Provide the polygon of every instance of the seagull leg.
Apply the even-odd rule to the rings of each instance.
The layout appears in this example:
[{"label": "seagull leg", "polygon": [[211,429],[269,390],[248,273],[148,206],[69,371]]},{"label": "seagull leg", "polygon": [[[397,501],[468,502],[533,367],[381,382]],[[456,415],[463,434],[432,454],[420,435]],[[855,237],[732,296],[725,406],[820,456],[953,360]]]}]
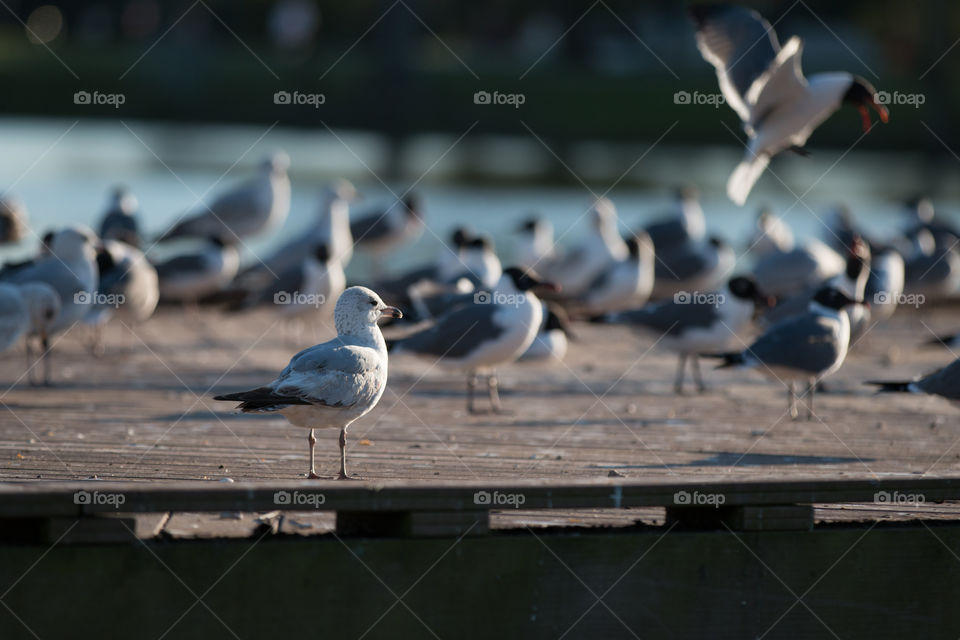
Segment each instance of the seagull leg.
[{"label": "seagull leg", "polygon": [[477,380],[477,374],[471,370],[467,375],[467,413],[474,414],[482,413],[476,409],[475,402],[475,388]]},{"label": "seagull leg", "polygon": [[807,414],[806,418],[809,421],[813,419],[814,415],[814,396],[817,383],[816,378],[811,378],[808,384]]},{"label": "seagull leg", "polygon": [[26,362],[27,369],[26,370],[26,374],[29,385],[33,386],[37,384],[33,370],[34,361],[33,356],[30,336],[27,336],[25,340]]},{"label": "seagull leg", "polygon": [[510,412],[503,410],[498,391],[498,379],[495,371],[492,371],[487,379],[488,391],[493,412],[499,414],[509,413]]},{"label": "seagull leg", "polygon": [[339,438],[340,454],[340,469],[338,477],[339,480],[349,480],[356,479],[349,476],[346,471],[346,458],[345,454],[346,440],[346,427],[341,429]]},{"label": "seagull leg", "polygon": [[787,385],[788,407],[788,411],[792,419],[795,420],[798,418],[798,411],[796,405],[796,400],[794,388],[794,382],[790,381]]},{"label": "seagull leg", "polygon": [[701,393],[705,391],[706,387],[703,381],[702,373],[700,367],[699,356],[695,355],[690,356],[692,370],[694,379],[697,385],[698,391]]},{"label": "seagull leg", "polygon": [[49,339],[47,333],[45,331],[41,337],[41,344],[42,352],[40,356],[43,364],[43,386],[52,386],[51,377],[51,363]]},{"label": "seagull leg", "polygon": [[320,477],[315,470],[315,445],[317,441],[314,429],[310,429],[308,437],[309,448],[310,468],[308,475],[308,479],[319,479]]},{"label": "seagull leg", "polygon": [[687,354],[680,354],[678,364],[677,373],[675,381],[674,390],[677,395],[683,395],[683,385],[687,358]]}]

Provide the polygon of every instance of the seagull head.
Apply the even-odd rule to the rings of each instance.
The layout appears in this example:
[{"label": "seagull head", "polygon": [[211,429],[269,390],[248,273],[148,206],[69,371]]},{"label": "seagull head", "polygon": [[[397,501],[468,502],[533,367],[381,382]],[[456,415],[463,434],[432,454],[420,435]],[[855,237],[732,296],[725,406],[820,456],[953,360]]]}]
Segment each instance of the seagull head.
[{"label": "seagull head", "polygon": [[424,213],[423,206],[423,200],[418,194],[412,193],[407,193],[402,199],[404,211],[407,217],[418,221],[422,219]]},{"label": "seagull head", "polygon": [[863,300],[856,300],[848,296],[837,288],[831,286],[827,286],[818,290],[811,301],[811,307],[819,307],[834,311],[839,311],[845,307],[856,304],[865,304]]},{"label": "seagull head", "polygon": [[286,173],[290,165],[290,158],[284,151],[276,151],[263,159],[260,165],[262,169],[271,173],[282,175]]},{"label": "seagull head", "polygon": [[343,292],[337,302],[334,313],[334,321],[338,334],[355,335],[376,325],[377,321],[382,317],[401,318],[403,313],[395,307],[386,305],[377,293],[368,288],[360,286],[353,286]]},{"label": "seagull head", "polygon": [[515,289],[521,292],[530,290],[536,288],[542,288],[551,291],[559,291],[559,286],[553,283],[542,280],[538,274],[531,270],[515,266],[503,269],[503,274],[500,280],[508,279]]},{"label": "seagull head", "polygon": [[755,280],[751,277],[747,276],[738,276],[733,278],[729,281],[727,286],[732,296],[739,299],[753,302],[756,308],[772,308],[775,304],[775,298],[763,294]]},{"label": "seagull head", "polygon": [[110,210],[124,215],[131,216],[135,214],[138,208],[139,204],[137,199],[134,195],[127,187],[121,185],[114,187],[111,193],[110,200]]},{"label": "seagull head", "polygon": [[877,91],[868,81],[859,76],[853,75],[851,79],[851,83],[843,97],[843,102],[854,105],[861,114],[864,132],[868,132],[872,124],[868,107],[872,107],[878,114],[882,122],[887,123],[889,118],[889,111],[877,101]]}]

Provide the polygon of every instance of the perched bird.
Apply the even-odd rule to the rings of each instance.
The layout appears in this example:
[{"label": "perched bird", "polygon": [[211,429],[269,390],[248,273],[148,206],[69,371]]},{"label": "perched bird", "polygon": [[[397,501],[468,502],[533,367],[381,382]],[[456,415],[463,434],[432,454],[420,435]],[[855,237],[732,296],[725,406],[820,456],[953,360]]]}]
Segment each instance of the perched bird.
[{"label": "perched bird", "polygon": [[654,245],[646,233],[642,232],[626,240],[629,254],[624,260],[615,261],[602,271],[581,296],[572,300],[564,300],[568,305],[579,314],[590,316],[639,307],[646,303],[652,293],[654,285],[655,264]]},{"label": "perched bird", "polygon": [[772,208],[768,206],[763,206],[758,210],[755,229],[747,244],[747,250],[756,257],[760,257],[778,253],[786,253],[792,251],[795,245],[794,234],[787,223],[776,216]]},{"label": "perched bird", "polygon": [[466,370],[467,374],[467,410],[471,413],[478,413],[474,403],[474,392],[479,377],[485,377],[493,412],[502,412],[497,387],[496,367],[513,362],[522,355],[533,342],[540,328],[543,314],[542,304],[530,289],[539,286],[552,287],[530,273],[516,267],[506,269],[493,291],[476,292],[474,302],[457,306],[438,318],[432,326],[390,343],[389,348],[394,354],[409,354],[429,359],[444,367]]},{"label": "perched bird", "polygon": [[541,268],[541,262],[549,262],[555,258],[554,235],[554,228],[550,221],[541,217],[531,216],[522,223],[518,229],[518,236],[514,249],[514,264],[524,269],[536,269]]},{"label": "perched bird", "polygon": [[122,242],[137,248],[141,248],[141,239],[137,217],[139,209],[139,204],[134,194],[124,187],[117,187],[112,191],[107,209],[101,221],[99,235],[102,240],[113,240]]},{"label": "perched bird", "polygon": [[240,402],[239,410],[246,413],[280,413],[293,425],[309,429],[310,468],[308,478],[319,478],[316,472],[314,449],[316,442],[314,429],[339,428],[340,466],[339,479],[348,479],[345,450],[347,427],[374,408],[379,401],[386,387],[388,355],[385,343],[377,322],[382,317],[401,317],[400,310],[384,304],[378,295],[368,288],[355,286],[346,290],[337,301],[334,314],[337,337],[331,341],[314,346],[297,353],[276,379],[266,386],[248,391],[216,396],[215,400]]},{"label": "perched bird", "polygon": [[866,381],[865,384],[880,386],[879,392],[899,392],[916,393],[940,396],[949,400],[956,406],[960,406],[960,360],[956,360],[950,364],[936,371],[921,378],[911,381]]},{"label": "perched bird", "polygon": [[678,366],[674,389],[677,394],[682,394],[687,360],[691,361],[692,372],[699,391],[705,390],[699,363],[699,354],[727,350],[737,338],[748,330],[758,309],[767,307],[768,301],[751,277],[738,276],[731,279],[723,290],[704,294],[679,293],[673,298],[650,304],[642,308],[608,315],[601,321],[618,324],[625,324],[655,335],[665,348],[678,354]]},{"label": "perched bird", "polygon": [[383,261],[387,253],[401,245],[414,241],[422,235],[424,228],[422,199],[415,194],[407,194],[400,200],[395,201],[384,207],[376,208],[350,221],[350,232],[354,240],[356,248],[372,252],[377,272],[383,272]]},{"label": "perched bird", "polygon": [[802,39],[794,36],[781,48],[772,26],[755,11],[731,5],[694,5],[688,9],[695,24],[697,45],[705,60],[715,66],[722,95],[741,119],[749,139],[746,155],[727,182],[727,194],[737,205],[742,205],[772,157],[785,150],[794,149],[803,154],[802,147],[814,130],[845,103],[852,104],[860,111],[865,133],[872,126],[867,106],[875,109],[883,123],[888,121],[888,110],[876,101],[876,89],[864,79],[846,72],[817,73],[805,79],[801,67]]},{"label": "perched bird", "polygon": [[578,244],[552,261],[541,264],[537,270],[551,281],[559,285],[567,296],[574,297],[583,294],[592,282],[613,262],[623,260],[629,253],[625,242],[620,234],[616,208],[609,199],[601,198],[594,203],[590,212],[590,225]]},{"label": "perched bird", "polygon": [[346,287],[346,277],[340,261],[331,257],[326,244],[319,244],[312,254],[308,254],[300,264],[292,266],[262,288],[246,293],[241,302],[232,308],[236,309],[246,309],[260,305],[273,305],[283,315],[291,316],[317,312],[322,309],[331,309]]},{"label": "perched bird", "polygon": [[759,258],[751,271],[759,286],[766,294],[781,297],[793,295],[827,280],[843,272],[846,266],[846,260],[835,251],[819,240],[811,239],[798,246],[786,251],[777,250]]},{"label": "perched bird", "polygon": [[103,353],[103,327],[111,317],[118,316],[129,322],[138,323],[145,321],[153,314],[159,301],[159,281],[156,269],[138,248],[119,240],[103,240],[97,252],[97,261],[99,276],[96,299],[91,299],[91,306],[83,322],[93,327],[92,351],[96,354]]},{"label": "perched bird", "polygon": [[28,216],[25,206],[18,198],[8,195],[1,195],[0,200],[0,245],[17,243],[26,237],[29,230],[27,222]]},{"label": "perched bird", "polygon": [[908,294],[920,295],[929,300],[939,300],[948,298],[955,294],[960,286],[960,238],[941,234],[941,242],[937,243],[931,231],[921,228],[913,239],[914,251],[905,260],[904,269],[905,273],[904,292]]},{"label": "perched bird", "polygon": [[204,247],[199,251],[175,256],[155,265],[159,281],[160,300],[195,304],[197,300],[221,290],[233,279],[237,272],[239,263],[239,256],[235,247],[215,236],[207,239]]},{"label": "perched bird", "polygon": [[469,280],[475,288],[490,288],[495,286],[500,279],[503,271],[501,262],[496,254],[492,238],[485,234],[474,236],[468,235],[461,239],[457,263],[450,263],[448,271],[442,270],[437,273],[438,278],[441,282],[453,283],[462,278]]},{"label": "perched bird", "polygon": [[[56,291],[49,285],[43,282],[31,282],[19,285],[20,292],[26,304],[29,316],[29,328],[25,337],[25,349],[27,365],[27,377],[30,384],[43,384],[49,386],[52,382],[49,338],[53,327],[61,311],[61,300]],[[35,361],[31,342],[34,338],[39,342],[40,356],[43,366],[43,370],[40,376],[34,376]]]},{"label": "perched bird", "polygon": [[902,297],[905,281],[905,263],[900,253],[894,247],[878,247],[871,259],[870,270],[865,289],[864,298],[870,303],[871,317],[877,321],[889,318],[893,313]]},{"label": "perched bird", "polygon": [[850,326],[848,316],[841,311],[849,305],[863,302],[850,298],[838,289],[828,286],[819,290],[810,304],[808,312],[790,317],[772,326],[743,351],[723,354],[701,354],[707,357],[718,357],[724,360],[717,368],[734,367],[754,368],[765,375],[786,385],[788,397],[788,411],[793,419],[797,418],[795,383],[806,384],[809,393],[807,419],[813,416],[814,389],[819,381],[839,369],[846,357],[850,339]]},{"label": "perched bird", "polygon": [[736,256],[732,247],[720,237],[711,237],[707,242],[690,242],[673,247],[664,255],[658,253],[656,257],[654,286],[652,295],[653,299],[661,299],[682,291],[708,292],[717,289],[729,275],[736,263]]},{"label": "perched bird", "polygon": [[561,307],[553,305],[545,305],[543,323],[534,340],[518,360],[522,362],[541,361],[545,360],[554,361],[562,361],[566,354],[568,347],[568,342],[573,336],[566,314]]},{"label": "perched bird", "polygon": [[357,192],[353,184],[343,179],[337,179],[324,186],[320,194],[320,204],[314,222],[305,230],[284,243],[264,259],[259,259],[240,274],[235,284],[238,288],[253,290],[267,286],[281,274],[301,264],[320,244],[324,244],[332,258],[338,260],[344,268],[353,256],[353,242],[349,222],[349,203],[357,198]]},{"label": "perched bird", "polygon": [[207,238],[217,236],[234,245],[249,236],[255,235],[280,224],[286,219],[290,204],[290,184],[287,174],[290,159],[284,152],[277,152],[267,157],[260,163],[255,177],[223,193],[194,212],[185,214],[185,219],[181,219],[159,237],[157,241],[166,241],[174,238],[185,237]]},{"label": "perched bird", "polygon": [[699,201],[699,193],[696,188],[688,186],[676,189],[674,196],[676,205],[675,210],[670,212],[668,216],[647,225],[643,230],[649,235],[655,249],[664,253],[670,248],[690,242],[699,242],[705,239],[706,231],[705,217]]}]

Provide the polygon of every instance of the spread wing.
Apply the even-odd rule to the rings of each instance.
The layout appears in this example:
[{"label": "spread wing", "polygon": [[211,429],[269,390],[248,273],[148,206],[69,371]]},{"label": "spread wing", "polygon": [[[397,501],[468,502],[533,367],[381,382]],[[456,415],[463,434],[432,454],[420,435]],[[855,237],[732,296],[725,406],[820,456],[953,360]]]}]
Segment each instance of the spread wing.
[{"label": "spread wing", "polygon": [[751,106],[748,100],[748,94],[755,82],[765,74],[777,58],[780,48],[775,32],[770,24],[755,11],[731,5],[695,5],[688,9],[695,24],[697,45],[704,58],[716,68],[720,88],[726,100],[745,123],[751,123]]}]

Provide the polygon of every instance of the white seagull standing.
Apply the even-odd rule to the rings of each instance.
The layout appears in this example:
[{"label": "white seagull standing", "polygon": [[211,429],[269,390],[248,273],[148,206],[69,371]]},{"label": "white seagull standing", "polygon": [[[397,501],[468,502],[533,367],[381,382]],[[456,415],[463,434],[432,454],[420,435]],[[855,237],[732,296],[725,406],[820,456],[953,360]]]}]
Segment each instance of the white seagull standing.
[{"label": "white seagull standing", "polygon": [[697,45],[704,58],[716,68],[720,88],[726,101],[738,114],[750,139],[745,156],[727,182],[727,194],[737,205],[743,205],[753,186],[774,155],[792,148],[803,155],[802,147],[815,129],[846,102],[854,105],[861,113],[865,133],[872,126],[867,106],[874,107],[883,123],[888,121],[888,109],[877,103],[875,88],[862,78],[846,72],[819,73],[805,79],[801,68],[802,40],[795,35],[781,48],[772,26],[755,11],[731,5],[694,5],[688,10],[696,26]]},{"label": "white seagull standing", "polygon": [[319,478],[315,469],[315,429],[339,428],[340,464],[339,479],[348,479],[345,461],[346,432],[349,425],[373,409],[381,398],[386,385],[388,356],[385,341],[376,322],[382,317],[401,318],[399,309],[385,305],[376,293],[364,287],[355,286],[348,289],[339,297],[334,314],[337,337],[331,341],[311,347],[297,354],[275,380],[266,386],[244,392],[215,396],[216,400],[240,402],[239,409],[247,413],[280,413],[293,425],[309,429],[310,466],[309,479]]}]

